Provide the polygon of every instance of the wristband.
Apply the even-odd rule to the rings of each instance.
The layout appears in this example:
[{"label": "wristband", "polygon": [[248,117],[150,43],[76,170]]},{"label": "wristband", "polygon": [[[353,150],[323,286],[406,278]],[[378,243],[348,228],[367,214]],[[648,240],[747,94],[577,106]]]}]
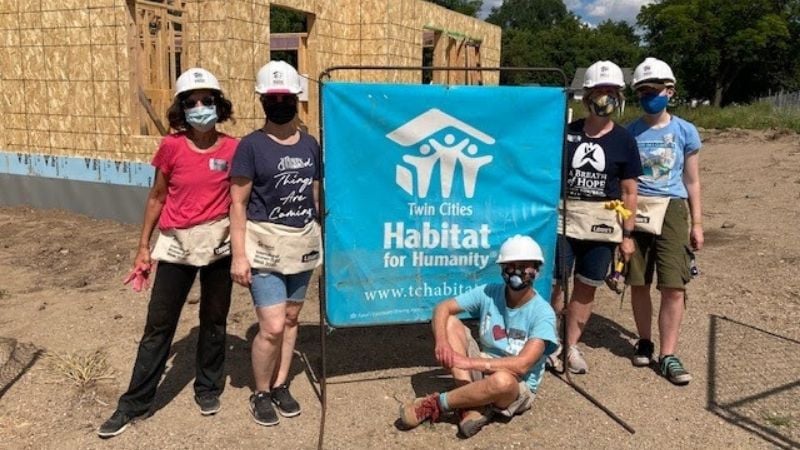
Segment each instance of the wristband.
[{"label": "wristband", "polygon": [[624,238],[629,238],[633,236],[633,230],[622,229],[622,234]]}]

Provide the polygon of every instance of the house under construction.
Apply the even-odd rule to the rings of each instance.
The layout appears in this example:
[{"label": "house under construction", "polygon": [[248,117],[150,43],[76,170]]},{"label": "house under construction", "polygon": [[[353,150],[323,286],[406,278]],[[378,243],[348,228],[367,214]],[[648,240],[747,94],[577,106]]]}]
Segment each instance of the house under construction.
[{"label": "house under construction", "polygon": [[[154,174],[148,163],[162,134],[168,132],[165,113],[172,99],[174,82],[183,69],[198,66],[214,72],[234,106],[236,124],[225,124],[224,131],[238,137],[263,124],[263,112],[253,91],[257,69],[272,58],[289,59],[308,80],[308,88],[302,97],[299,116],[312,134],[318,134],[318,77],[321,70],[338,65],[497,67],[500,59],[500,28],[421,0],[58,0],[0,0],[0,115],[0,205],[27,204],[40,207],[63,207],[98,216],[138,222],[143,198]],[[441,71],[427,73],[420,71],[348,71],[335,74],[338,80],[457,84],[498,83],[496,72]],[[271,8],[286,10],[303,19],[302,31],[272,35],[270,25]]]}]

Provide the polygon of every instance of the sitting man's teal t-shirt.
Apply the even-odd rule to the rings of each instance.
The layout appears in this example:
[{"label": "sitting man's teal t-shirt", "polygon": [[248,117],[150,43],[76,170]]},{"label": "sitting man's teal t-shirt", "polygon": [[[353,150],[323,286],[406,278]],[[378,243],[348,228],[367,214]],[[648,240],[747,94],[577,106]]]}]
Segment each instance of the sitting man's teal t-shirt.
[{"label": "sitting man's teal t-shirt", "polygon": [[555,327],[555,314],[549,303],[536,293],[533,298],[518,308],[509,308],[506,304],[504,284],[486,284],[475,288],[454,298],[460,307],[480,319],[479,342],[482,352],[494,357],[517,356],[529,339],[542,339],[545,343],[545,350],[542,356],[522,378],[532,391],[536,391],[543,375],[546,356],[554,352],[558,346]]}]

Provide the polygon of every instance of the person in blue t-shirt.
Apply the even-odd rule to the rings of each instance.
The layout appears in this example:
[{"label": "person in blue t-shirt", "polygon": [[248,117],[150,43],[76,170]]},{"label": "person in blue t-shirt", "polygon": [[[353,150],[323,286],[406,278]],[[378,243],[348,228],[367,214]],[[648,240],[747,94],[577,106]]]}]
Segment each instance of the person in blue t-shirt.
[{"label": "person in blue t-shirt", "polygon": [[692,277],[691,268],[695,251],[703,247],[702,209],[700,192],[699,161],[700,137],[694,125],[667,112],[667,104],[675,93],[675,78],[669,65],[655,58],[647,58],[634,71],[634,88],[645,114],[628,126],[637,142],[644,173],[639,179],[638,191],[641,202],[662,200],[667,207],[662,219],[652,218],[662,223],[660,235],[637,230],[634,234],[637,248],[631,258],[626,282],[631,286],[632,307],[639,337],[632,359],[634,366],[650,366],[654,349],[651,334],[652,301],[649,293],[655,271],[657,274],[657,287],[662,294],[658,320],[660,341],[658,362],[662,375],[675,384],[681,385],[689,383],[692,377],[675,355],[680,327],[685,307],[685,287]]},{"label": "person in blue t-shirt", "polygon": [[[546,357],[556,349],[555,315],[550,305],[533,289],[532,285],[544,262],[541,249],[533,239],[527,236],[516,235],[506,240],[500,249],[497,262],[500,266],[504,284],[486,284],[438,304],[434,311],[433,326],[435,341],[435,356],[442,366],[451,370],[457,388],[448,392],[436,393],[410,401],[401,406],[399,425],[404,429],[414,428],[426,420],[437,421],[442,413],[454,410],[462,411],[458,429],[464,437],[471,437],[490,421],[492,414],[497,413],[510,418],[530,409],[542,377]],[[480,320],[478,342],[473,338],[468,328],[456,317],[465,310]]]}]

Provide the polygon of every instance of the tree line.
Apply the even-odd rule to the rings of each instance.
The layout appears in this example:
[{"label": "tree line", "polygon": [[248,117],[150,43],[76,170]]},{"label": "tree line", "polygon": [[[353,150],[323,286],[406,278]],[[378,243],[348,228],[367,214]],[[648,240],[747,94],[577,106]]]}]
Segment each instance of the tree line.
[{"label": "tree line", "polygon": [[[612,60],[622,67],[634,67],[647,56],[654,56],[669,63],[678,78],[678,94],[685,98],[706,99],[719,106],[737,102],[747,102],[776,90],[800,90],[800,0],[661,0],[640,9],[635,27],[625,22],[607,20],[595,26],[588,25],[568,10],[562,0],[504,0],[502,5],[493,9],[486,20],[502,28],[502,67],[558,67],[571,77],[579,67],[585,67],[600,59]],[[482,0],[432,0],[432,2],[467,15],[476,16]],[[501,83],[522,84],[559,80],[543,80],[535,74],[515,72],[501,74]]]}]

